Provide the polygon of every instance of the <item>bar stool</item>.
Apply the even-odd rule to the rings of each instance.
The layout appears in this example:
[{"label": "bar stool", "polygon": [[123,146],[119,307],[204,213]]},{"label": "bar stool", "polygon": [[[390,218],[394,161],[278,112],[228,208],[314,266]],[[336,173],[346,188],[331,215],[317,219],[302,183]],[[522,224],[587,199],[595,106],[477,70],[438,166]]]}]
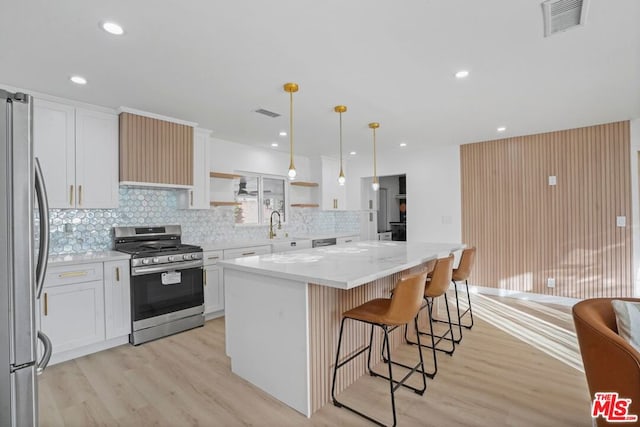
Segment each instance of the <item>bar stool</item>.
[{"label": "bar stool", "polygon": [[[416,326],[416,336],[427,335],[431,336],[431,345],[424,344],[420,344],[419,340],[416,342],[409,340],[407,333],[407,329],[405,329],[405,340],[410,344],[431,349],[433,357],[434,367],[433,372],[424,372],[430,378],[434,378],[438,370],[436,351],[440,351],[452,356],[455,350],[455,342],[453,332],[453,325],[450,314],[448,302],[445,294],[452,279],[452,269],[454,257],[455,256],[451,255],[447,257],[438,259],[431,275],[431,278],[427,280],[424,292],[424,299],[426,303],[421,309],[427,308],[430,328],[428,332],[419,330]],[[434,321],[433,316],[433,304],[435,299],[443,295],[446,308],[449,328],[443,334],[439,335],[434,332],[433,325]],[[451,343],[450,349],[446,349],[438,347],[439,344],[443,339]],[[450,334],[450,338],[446,337]]]},{"label": "bar stool", "polygon": [[[337,370],[367,350],[367,365],[370,375],[383,378],[389,381],[394,427],[396,423],[395,392],[401,385],[422,396],[426,389],[426,381],[422,353],[419,346],[419,363],[412,367],[407,367],[411,370],[399,381],[393,379],[391,353],[389,339],[390,328],[406,325],[413,320],[417,329],[417,315],[422,303],[427,272],[417,274],[414,274],[401,279],[397,283],[392,297],[388,299],[374,299],[344,313],[342,318],[338,343],[331,393],[333,404],[338,407],[343,407],[380,426],[385,426],[381,422],[337,400],[335,394]],[[344,326],[347,319],[363,322],[371,325],[370,341],[368,346],[350,356],[345,360],[339,363]],[[379,373],[374,372],[371,367],[371,349],[373,341],[373,331],[376,326],[381,328],[383,332],[383,348],[386,348],[386,353],[385,361],[388,367],[388,377]],[[423,388],[416,388],[406,384],[405,381],[416,372],[421,373]]]},{"label": "bar stool", "polygon": [[[459,334],[458,338],[454,339],[456,344],[460,343],[462,339],[462,328],[471,329],[474,323],[469,291],[468,284],[468,279],[475,261],[476,251],[476,247],[471,247],[463,250],[458,267],[452,271],[452,281],[454,288],[456,303],[458,322],[453,322],[453,325],[458,326]],[[468,307],[465,311],[461,313],[460,309],[457,285],[458,281],[464,281],[466,290]],[[468,312],[470,319],[470,323],[464,324],[462,323],[462,319]],[[435,319],[436,322],[444,322],[443,320]]]}]

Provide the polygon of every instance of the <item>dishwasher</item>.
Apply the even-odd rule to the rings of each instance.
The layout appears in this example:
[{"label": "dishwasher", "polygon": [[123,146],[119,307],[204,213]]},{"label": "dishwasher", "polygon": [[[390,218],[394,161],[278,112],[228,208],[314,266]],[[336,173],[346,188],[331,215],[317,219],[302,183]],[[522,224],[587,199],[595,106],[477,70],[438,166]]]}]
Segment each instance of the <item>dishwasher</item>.
[{"label": "dishwasher", "polygon": [[312,248],[328,246],[336,245],[337,243],[337,239],[335,238],[324,238],[322,239],[313,239],[312,242]]}]

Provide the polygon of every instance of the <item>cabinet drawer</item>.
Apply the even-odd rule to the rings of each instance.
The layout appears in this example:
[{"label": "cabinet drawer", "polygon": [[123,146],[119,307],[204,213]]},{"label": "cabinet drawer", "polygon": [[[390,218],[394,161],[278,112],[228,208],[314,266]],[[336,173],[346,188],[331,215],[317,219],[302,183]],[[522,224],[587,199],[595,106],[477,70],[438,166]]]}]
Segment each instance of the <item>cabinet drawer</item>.
[{"label": "cabinet drawer", "polygon": [[207,251],[203,253],[203,261],[205,266],[209,265],[213,265],[217,263],[218,261],[223,259],[224,255],[222,250],[219,250],[215,251]]},{"label": "cabinet drawer", "polygon": [[258,255],[267,254],[271,253],[271,245],[265,245],[263,246],[256,246],[240,248],[224,250],[224,259],[230,259],[242,257],[253,256]]},{"label": "cabinet drawer", "polygon": [[312,244],[311,240],[295,240],[293,241],[281,242],[273,243],[272,245],[273,253],[289,251],[312,248]]},{"label": "cabinet drawer", "polygon": [[89,263],[69,266],[52,267],[48,268],[45,280],[45,287],[64,285],[68,284],[95,281],[101,281],[103,278],[103,263]]},{"label": "cabinet drawer", "polygon": [[345,244],[353,242],[357,242],[360,241],[360,237],[358,236],[350,236],[348,237],[340,237],[336,239],[336,244],[338,245]]}]

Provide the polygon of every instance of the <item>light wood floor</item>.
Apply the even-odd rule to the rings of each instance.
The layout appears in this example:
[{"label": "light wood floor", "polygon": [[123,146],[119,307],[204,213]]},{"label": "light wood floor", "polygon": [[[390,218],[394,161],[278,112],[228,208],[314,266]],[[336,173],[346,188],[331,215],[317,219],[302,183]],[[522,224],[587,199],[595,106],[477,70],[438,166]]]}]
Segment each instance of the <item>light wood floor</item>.
[{"label": "light wood floor", "polygon": [[[50,367],[40,378],[40,421],[42,426],[237,426],[366,426],[371,424],[345,410],[329,404],[307,419],[230,372],[230,362],[224,353],[224,319],[215,319],[201,328],[136,347],[126,345]],[[398,426],[590,426],[589,399],[584,373],[481,319],[477,319],[472,331],[464,331],[464,338],[453,357],[439,355],[439,374],[430,382],[423,397],[402,389],[397,392]],[[387,383],[381,379],[364,376],[339,397],[390,424],[391,419]],[[404,346],[394,355],[404,359],[415,356],[415,347]],[[485,317],[491,308],[485,304],[480,317]]]}]

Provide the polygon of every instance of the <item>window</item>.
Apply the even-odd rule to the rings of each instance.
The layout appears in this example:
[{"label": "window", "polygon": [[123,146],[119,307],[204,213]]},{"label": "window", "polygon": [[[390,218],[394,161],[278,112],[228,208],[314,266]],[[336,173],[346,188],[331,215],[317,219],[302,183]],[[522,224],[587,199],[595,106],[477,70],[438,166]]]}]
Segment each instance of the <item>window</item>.
[{"label": "window", "polygon": [[247,173],[237,180],[237,186],[234,190],[235,202],[240,204],[235,208],[234,215],[235,215],[234,222],[237,224],[268,224],[273,212],[278,212],[280,216],[280,220],[284,223],[286,219],[286,201],[287,197],[286,190],[286,178],[264,175]]}]

